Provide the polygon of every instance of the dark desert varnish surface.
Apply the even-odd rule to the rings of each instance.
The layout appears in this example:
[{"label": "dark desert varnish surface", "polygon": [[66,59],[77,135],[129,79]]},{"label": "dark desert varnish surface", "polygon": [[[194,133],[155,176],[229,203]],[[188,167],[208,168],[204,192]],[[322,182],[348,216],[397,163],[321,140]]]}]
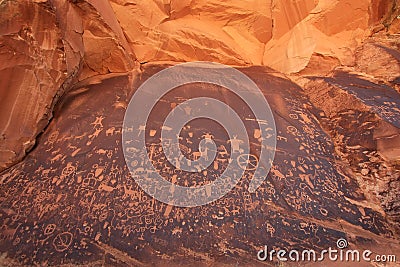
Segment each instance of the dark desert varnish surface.
[{"label": "dark desert varnish surface", "polygon": [[[149,265],[171,266],[177,264],[207,265],[220,263],[229,264],[257,265],[256,252],[265,245],[291,249],[311,248],[317,250],[336,246],[336,240],[345,236],[354,246],[378,250],[381,243],[395,251],[399,246],[392,228],[381,212],[361,205],[365,199],[356,181],[343,174],[340,160],[335,156],[333,142],[320,124],[321,112],[314,107],[298,86],[267,69],[254,67],[240,69],[257,83],[273,110],[278,134],[277,149],[273,167],[263,185],[252,195],[246,190],[253,170],[248,170],[234,189],[218,201],[201,207],[189,208],[172,207],[154,200],[141,190],[129,174],[123,155],[121,141],[122,123],[126,106],[138,85],[165,66],[148,66],[132,85],[124,75],[107,79],[98,84],[83,86],[67,93],[57,107],[54,118],[40,138],[36,147],[23,161],[0,175],[0,212],[1,232],[0,251],[22,264],[47,264],[51,265],[70,264],[122,266]],[[166,96],[154,109],[147,126],[146,132],[149,156],[164,178],[182,185],[201,185],[213,180],[224,170],[230,151],[227,134],[218,124],[202,119],[191,121],[181,132],[181,149],[188,158],[195,157],[201,136],[210,131],[219,149],[214,163],[204,172],[193,174],[175,170],[166,160],[160,148],[160,127],[173,106],[193,97],[208,96],[224,101],[236,111],[245,123],[251,141],[251,153],[257,160],[261,145],[254,132],[257,127],[250,111],[239,98],[225,89],[205,84],[193,84],[180,87]],[[339,85],[348,77],[331,78]],[[363,93],[348,86],[353,93],[364,97]],[[139,169],[142,158],[139,154],[135,162]],[[374,105],[383,105],[375,100]]]}]

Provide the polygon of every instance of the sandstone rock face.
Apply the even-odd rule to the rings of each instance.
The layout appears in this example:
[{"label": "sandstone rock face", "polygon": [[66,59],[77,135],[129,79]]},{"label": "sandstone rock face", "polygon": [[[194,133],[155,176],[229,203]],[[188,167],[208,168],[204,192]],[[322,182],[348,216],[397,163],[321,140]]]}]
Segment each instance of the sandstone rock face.
[{"label": "sandstone rock face", "polygon": [[[399,252],[400,222],[400,6],[397,0],[195,0],[16,0],[0,1],[0,265],[169,266],[221,266],[225,265],[264,266],[256,257],[262,247],[325,250],[340,238],[348,239],[351,249],[370,249],[376,254],[395,254]],[[234,66],[252,79],[260,88],[271,106],[277,128],[277,148],[273,166],[262,186],[254,194],[247,191],[253,170],[248,168],[234,189],[218,201],[201,207],[189,208],[172,207],[150,197],[135,182],[123,156],[122,125],[128,103],[139,86],[155,73],[178,63],[191,61],[212,61]],[[195,97],[212,96],[236,110],[250,132],[251,160],[259,161],[261,145],[252,113],[235,95],[220,87],[209,84],[188,84],[163,97],[146,126],[148,152],[165,179],[181,185],[201,185],[216,178],[227,166],[230,146],[225,132],[218,124],[204,120],[194,121],[180,133],[182,138],[180,146],[185,156],[195,158],[203,153],[197,150],[203,134],[211,130],[218,145],[218,156],[206,171],[188,174],[172,168],[167,162],[160,143],[160,129],[167,113],[182,101]],[[141,170],[144,155],[135,155],[129,165]]]},{"label": "sandstone rock face", "polygon": [[[2,26],[2,72],[8,77],[26,74],[22,80],[2,82],[3,99],[7,104],[2,105],[2,125],[0,170],[21,159],[34,144],[35,138],[44,127],[51,116],[52,105],[63,92],[63,84],[101,74],[124,72],[137,68],[137,62],[166,61],[182,62],[189,61],[213,61],[231,65],[266,65],[284,73],[327,73],[338,65],[355,65],[354,51],[373,30],[376,24],[389,28],[391,32],[396,32],[399,10],[397,2],[388,0],[352,1],[348,0],[334,1],[299,0],[287,2],[266,0],[231,1],[227,3],[223,1],[131,1],[120,0],[80,1],[43,0],[39,1],[2,1]],[[32,117],[21,130],[12,124]],[[368,65],[368,59],[357,58],[361,64]],[[15,102],[26,108],[12,109]],[[21,56],[9,58],[14,53]],[[369,49],[367,44],[363,49]]]},{"label": "sandstone rock face", "polygon": [[354,49],[370,34],[373,26],[386,19],[388,12],[395,5],[395,1],[355,1],[351,0],[331,1],[300,0],[292,1],[265,1],[255,0],[226,2],[217,0],[209,1],[136,1],[112,0],[112,7],[140,62],[161,61],[215,61],[232,65],[266,65],[285,73],[299,72],[307,66],[312,56],[319,55],[321,60],[328,57],[337,58],[341,64],[354,64]]},{"label": "sandstone rock face", "polygon": [[48,124],[57,94],[62,93],[62,85],[68,75],[61,34],[57,26],[55,15],[45,4],[37,4],[29,2],[20,3],[12,1],[1,1],[0,30],[1,34],[0,59],[0,105],[1,109],[0,124],[1,133],[0,150],[0,171],[23,157],[28,150],[32,148],[35,143],[36,135]]},{"label": "sandstone rock face", "polygon": [[361,46],[356,51],[356,62],[354,70],[371,76],[381,80],[391,82],[399,77],[400,69],[400,43],[398,42],[398,38],[389,38],[385,36],[377,35],[376,37],[370,38]]},{"label": "sandstone rock face", "polygon": [[332,78],[323,78],[310,82],[305,86],[306,92],[314,105],[323,110],[327,117],[322,123],[324,128],[328,131],[334,142],[337,152],[348,167],[347,173],[359,182],[369,203],[375,203],[382,206],[389,219],[393,221],[398,233],[400,232],[399,223],[400,214],[399,212],[400,198],[398,194],[399,190],[400,136],[400,110],[397,108],[400,104],[399,94],[392,88],[382,84],[377,84],[357,75],[343,72],[336,72]]},{"label": "sandstone rock face", "polygon": [[1,44],[0,49],[0,74],[2,78],[0,84],[0,107],[1,111],[0,122],[1,135],[0,142],[0,171],[20,160],[34,145],[36,137],[48,123],[52,115],[52,109],[59,97],[75,81],[81,80],[91,76],[113,72],[125,72],[133,69],[135,65],[135,56],[129,47],[108,1],[93,1],[93,5],[85,2],[76,5],[66,1],[2,1],[0,5],[1,12],[0,23]]},{"label": "sandstone rock face", "polygon": [[[332,114],[317,108],[319,102],[313,97],[308,98],[302,89],[279,74],[264,67],[241,68],[261,89],[272,109],[279,138],[273,167],[263,185],[254,193],[247,192],[248,183],[254,170],[248,169],[238,184],[226,196],[211,204],[192,208],[173,207],[155,200],[143,192],[129,172],[122,152],[121,133],[126,104],[139,85],[152,75],[166,67],[162,65],[150,65],[143,67],[143,72],[132,77],[125,75],[102,79],[100,83],[78,87],[68,92],[56,108],[55,117],[39,140],[36,148],[24,161],[0,175],[2,203],[0,214],[3,224],[0,246],[2,252],[7,251],[9,259],[15,259],[14,264],[84,265],[141,266],[233,265],[262,266],[256,257],[259,250],[265,246],[292,249],[311,249],[320,250],[336,246],[337,239],[346,238],[351,244],[352,249],[369,249],[376,253],[396,254],[400,249],[394,221],[398,220],[398,186],[399,169],[380,158],[373,140],[373,132],[367,133],[371,126],[384,120],[394,123],[387,115],[368,111],[362,101],[351,110],[343,106]],[[150,116],[145,134],[148,154],[157,170],[170,180],[177,176],[179,185],[201,185],[216,178],[226,167],[229,158],[233,158],[226,133],[219,125],[206,120],[191,121],[180,133],[182,140],[180,146],[186,157],[194,157],[204,132],[211,131],[218,148],[217,157],[205,172],[191,173],[171,169],[161,149],[160,134],[164,119],[173,107],[192,97],[208,96],[223,101],[236,111],[250,132],[256,128],[249,107],[244,107],[235,94],[223,88],[207,84],[188,84],[166,95]],[[250,135],[250,154],[259,158],[260,142],[257,136]],[[146,156],[133,154],[131,163],[139,172]],[[347,73],[340,73],[326,81],[345,87],[343,78]],[[364,81],[352,76],[353,91]],[[389,188],[384,188],[378,183],[390,178]],[[371,187],[382,193],[374,197]]]}]

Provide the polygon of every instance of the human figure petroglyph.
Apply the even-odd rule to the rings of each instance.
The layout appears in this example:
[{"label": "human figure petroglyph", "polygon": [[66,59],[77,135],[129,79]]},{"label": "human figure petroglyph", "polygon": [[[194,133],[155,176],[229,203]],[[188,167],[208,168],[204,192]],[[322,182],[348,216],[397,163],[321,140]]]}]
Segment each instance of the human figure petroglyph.
[{"label": "human figure petroglyph", "polygon": [[90,139],[93,139],[98,137],[99,135],[103,130],[102,128],[96,128],[94,132],[90,135],[89,136]]},{"label": "human figure petroglyph", "polygon": [[235,153],[240,153],[244,150],[240,149],[240,145],[244,143],[244,141],[240,139],[237,139],[237,135],[234,135],[233,139],[229,139],[227,142],[228,144],[230,143],[232,148],[232,152]]},{"label": "human figure petroglyph", "polygon": [[179,157],[175,157],[174,160],[174,165],[177,170],[180,170],[181,168],[181,163],[183,156]]},{"label": "human figure petroglyph", "polygon": [[122,171],[119,166],[114,163],[116,162],[113,162],[112,166],[111,166],[109,174],[110,174],[110,178],[116,178],[120,176],[122,172]]},{"label": "human figure petroglyph", "polygon": [[20,222],[16,228],[12,228],[0,229],[0,240],[14,240],[15,238],[15,236],[21,224]]},{"label": "human figure petroglyph", "polygon": [[99,128],[103,128],[103,121],[105,117],[103,116],[97,116],[94,122],[93,122],[90,124],[94,126],[92,127],[96,129]]}]

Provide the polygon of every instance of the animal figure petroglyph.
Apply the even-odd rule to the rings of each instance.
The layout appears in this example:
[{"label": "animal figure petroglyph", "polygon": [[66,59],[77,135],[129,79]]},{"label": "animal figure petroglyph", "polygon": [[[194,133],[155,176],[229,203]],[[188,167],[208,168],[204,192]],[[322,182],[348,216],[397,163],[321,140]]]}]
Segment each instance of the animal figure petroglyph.
[{"label": "animal figure petroglyph", "polygon": [[286,142],[289,140],[285,137],[281,136],[278,135],[277,138],[277,140],[282,141],[282,140]]},{"label": "animal figure petroglyph", "polygon": [[233,153],[238,152],[242,152],[242,150],[240,148],[240,144],[244,143],[243,140],[237,139],[237,136],[234,136],[234,138],[227,141],[227,143],[231,143],[232,148],[233,152],[232,150]]},{"label": "animal figure petroglyph", "polygon": [[95,132],[93,134],[89,135],[89,138],[92,139],[99,137],[98,136],[101,132],[102,131],[104,130],[102,129],[95,129]]},{"label": "animal figure petroglyph", "polygon": [[96,117],[96,120],[92,123],[90,124],[94,126],[94,128],[103,128],[103,123],[102,125],[103,119],[106,117],[102,116]]},{"label": "animal figure petroglyph", "polygon": [[74,146],[70,144],[69,143],[67,147],[72,150],[74,151],[75,150],[79,148],[76,146]]},{"label": "animal figure petroglyph", "polygon": [[267,234],[268,232],[271,236],[272,238],[275,232],[275,228],[269,223],[266,224],[266,228]]},{"label": "animal figure petroglyph", "polygon": [[139,196],[139,193],[135,190],[131,190],[133,189],[129,188],[125,185],[123,186],[124,190],[124,194],[122,198],[124,199],[129,197],[132,198],[132,197],[135,198]]},{"label": "animal figure petroglyph", "polygon": [[61,154],[59,154],[54,157],[50,159],[50,160],[52,164],[56,162],[57,161],[63,160],[67,157]]},{"label": "animal figure petroglyph", "polygon": [[201,136],[204,138],[205,142],[205,144],[214,142],[212,140],[214,137],[215,136],[210,134],[210,133],[206,133]]},{"label": "animal figure petroglyph", "polygon": [[107,185],[103,183],[101,184],[100,185],[98,188],[100,192],[101,191],[111,192],[117,189],[117,188],[110,186]]},{"label": "animal figure petroglyph", "polygon": [[77,140],[82,140],[86,135],[86,133],[83,134],[79,136],[75,136],[74,139]]},{"label": "animal figure petroglyph", "polygon": [[112,127],[106,130],[106,136],[110,136],[114,135],[116,129],[114,128],[116,127]]},{"label": "animal figure petroglyph", "polygon": [[97,154],[102,155],[106,155],[107,151],[108,150],[101,149],[99,149],[94,152]]}]

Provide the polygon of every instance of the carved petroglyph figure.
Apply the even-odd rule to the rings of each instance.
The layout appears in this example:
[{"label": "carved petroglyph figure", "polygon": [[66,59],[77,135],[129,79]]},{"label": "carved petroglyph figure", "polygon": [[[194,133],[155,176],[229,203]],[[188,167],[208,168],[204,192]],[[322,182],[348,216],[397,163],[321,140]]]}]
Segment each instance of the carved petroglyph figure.
[{"label": "carved petroglyph figure", "polygon": [[244,150],[240,149],[240,145],[244,143],[244,141],[239,139],[238,140],[236,135],[233,136],[235,137],[227,141],[227,143],[230,143],[232,147],[232,152],[235,153],[240,153]]},{"label": "carved petroglyph figure", "polygon": [[62,232],[64,233],[59,233],[53,240],[52,244],[56,251],[61,252],[62,252],[68,249],[72,243],[73,239],[73,234],[69,232]]},{"label": "carved petroglyph figure", "polygon": [[106,136],[110,136],[114,135],[114,134],[116,130],[116,128],[114,127],[112,127],[106,130]]},{"label": "carved petroglyph figure", "polygon": [[208,131],[208,133],[203,134],[201,137],[205,139],[205,144],[211,143],[213,142],[212,140],[214,137],[214,135],[211,135]]},{"label": "carved petroglyph figure", "polygon": [[99,116],[95,118],[97,119],[92,123],[90,124],[93,125],[94,128],[103,128],[103,121],[105,117],[103,116]]}]

